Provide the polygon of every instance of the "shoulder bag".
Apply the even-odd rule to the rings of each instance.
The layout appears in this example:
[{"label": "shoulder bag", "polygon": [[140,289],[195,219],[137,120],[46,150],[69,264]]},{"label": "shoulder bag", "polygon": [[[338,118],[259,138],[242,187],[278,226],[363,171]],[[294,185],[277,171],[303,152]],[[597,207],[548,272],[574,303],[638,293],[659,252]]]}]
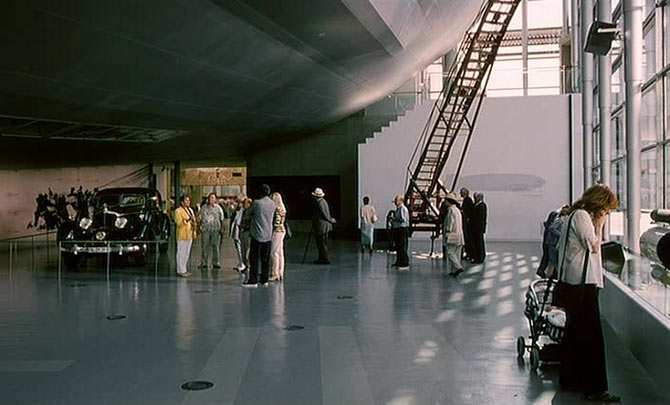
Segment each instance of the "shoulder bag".
[{"label": "shoulder bag", "polygon": [[581,283],[577,285],[567,283],[562,280],[564,273],[564,266],[571,225],[574,212],[573,212],[568,219],[568,223],[562,258],[561,265],[558,269],[557,281],[552,294],[552,305],[558,307],[565,309],[572,308],[576,308],[580,307],[583,299],[584,293],[588,262],[590,252],[587,248],[585,255],[582,272]]}]

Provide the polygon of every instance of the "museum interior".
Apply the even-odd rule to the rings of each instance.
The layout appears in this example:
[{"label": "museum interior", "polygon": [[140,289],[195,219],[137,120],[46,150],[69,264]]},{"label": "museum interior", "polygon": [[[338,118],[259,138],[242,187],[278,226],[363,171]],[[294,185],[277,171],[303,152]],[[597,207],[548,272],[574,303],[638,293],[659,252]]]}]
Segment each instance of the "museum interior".
[{"label": "museum interior", "polygon": [[0,260],[0,404],[580,404],[592,403],[669,404],[670,359],[670,0],[145,0],[87,1],[7,0],[0,3]]}]

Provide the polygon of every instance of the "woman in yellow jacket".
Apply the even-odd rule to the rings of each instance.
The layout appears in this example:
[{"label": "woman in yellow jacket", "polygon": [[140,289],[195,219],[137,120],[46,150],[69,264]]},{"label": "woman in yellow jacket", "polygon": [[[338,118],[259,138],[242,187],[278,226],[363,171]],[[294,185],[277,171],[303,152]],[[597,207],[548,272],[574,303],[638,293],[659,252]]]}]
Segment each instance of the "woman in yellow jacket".
[{"label": "woman in yellow jacket", "polygon": [[177,274],[183,277],[187,277],[191,275],[187,268],[192,242],[195,238],[196,230],[196,221],[194,212],[190,207],[190,197],[183,194],[180,198],[180,207],[175,210],[176,235],[177,241],[177,252],[176,256],[177,268]]}]

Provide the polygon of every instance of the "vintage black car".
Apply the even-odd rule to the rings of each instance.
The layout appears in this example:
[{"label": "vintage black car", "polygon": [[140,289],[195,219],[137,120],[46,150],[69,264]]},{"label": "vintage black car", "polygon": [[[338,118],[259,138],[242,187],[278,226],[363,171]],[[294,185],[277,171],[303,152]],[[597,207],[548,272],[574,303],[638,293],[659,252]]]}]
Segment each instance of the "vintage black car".
[{"label": "vintage black car", "polygon": [[160,193],[156,189],[132,187],[134,188],[112,188],[100,190],[96,193],[87,213],[80,213],[80,219],[63,224],[58,231],[58,237],[63,263],[68,269],[76,268],[82,258],[86,257],[112,254],[128,257],[136,265],[145,265],[149,254],[158,245],[161,252],[167,251],[170,228],[170,219],[162,210],[162,202]]}]

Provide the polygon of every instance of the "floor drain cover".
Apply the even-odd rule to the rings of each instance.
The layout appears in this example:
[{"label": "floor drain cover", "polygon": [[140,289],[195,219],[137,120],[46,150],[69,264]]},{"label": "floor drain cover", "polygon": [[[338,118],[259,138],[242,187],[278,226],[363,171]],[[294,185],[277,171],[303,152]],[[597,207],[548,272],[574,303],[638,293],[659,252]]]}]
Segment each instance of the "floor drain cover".
[{"label": "floor drain cover", "polygon": [[355,297],[348,295],[341,295],[336,297],[338,298],[336,299],[344,300],[348,299],[352,299]]},{"label": "floor drain cover", "polygon": [[75,284],[71,284],[70,287],[84,287],[87,285],[82,283],[77,283]]},{"label": "floor drain cover", "polygon": [[124,319],[127,317],[124,315],[110,315],[105,318],[108,320],[119,320]]},{"label": "floor drain cover", "polygon": [[296,325],[289,325],[283,328],[286,330],[289,331],[301,330],[304,329],[304,326]]},{"label": "floor drain cover", "polygon": [[181,385],[182,390],[195,391],[208,389],[213,387],[215,385],[211,382],[207,381],[191,381],[193,382],[188,382]]},{"label": "floor drain cover", "polygon": [[211,291],[209,290],[205,289],[203,290],[199,290],[193,291],[196,293],[208,293]]}]

